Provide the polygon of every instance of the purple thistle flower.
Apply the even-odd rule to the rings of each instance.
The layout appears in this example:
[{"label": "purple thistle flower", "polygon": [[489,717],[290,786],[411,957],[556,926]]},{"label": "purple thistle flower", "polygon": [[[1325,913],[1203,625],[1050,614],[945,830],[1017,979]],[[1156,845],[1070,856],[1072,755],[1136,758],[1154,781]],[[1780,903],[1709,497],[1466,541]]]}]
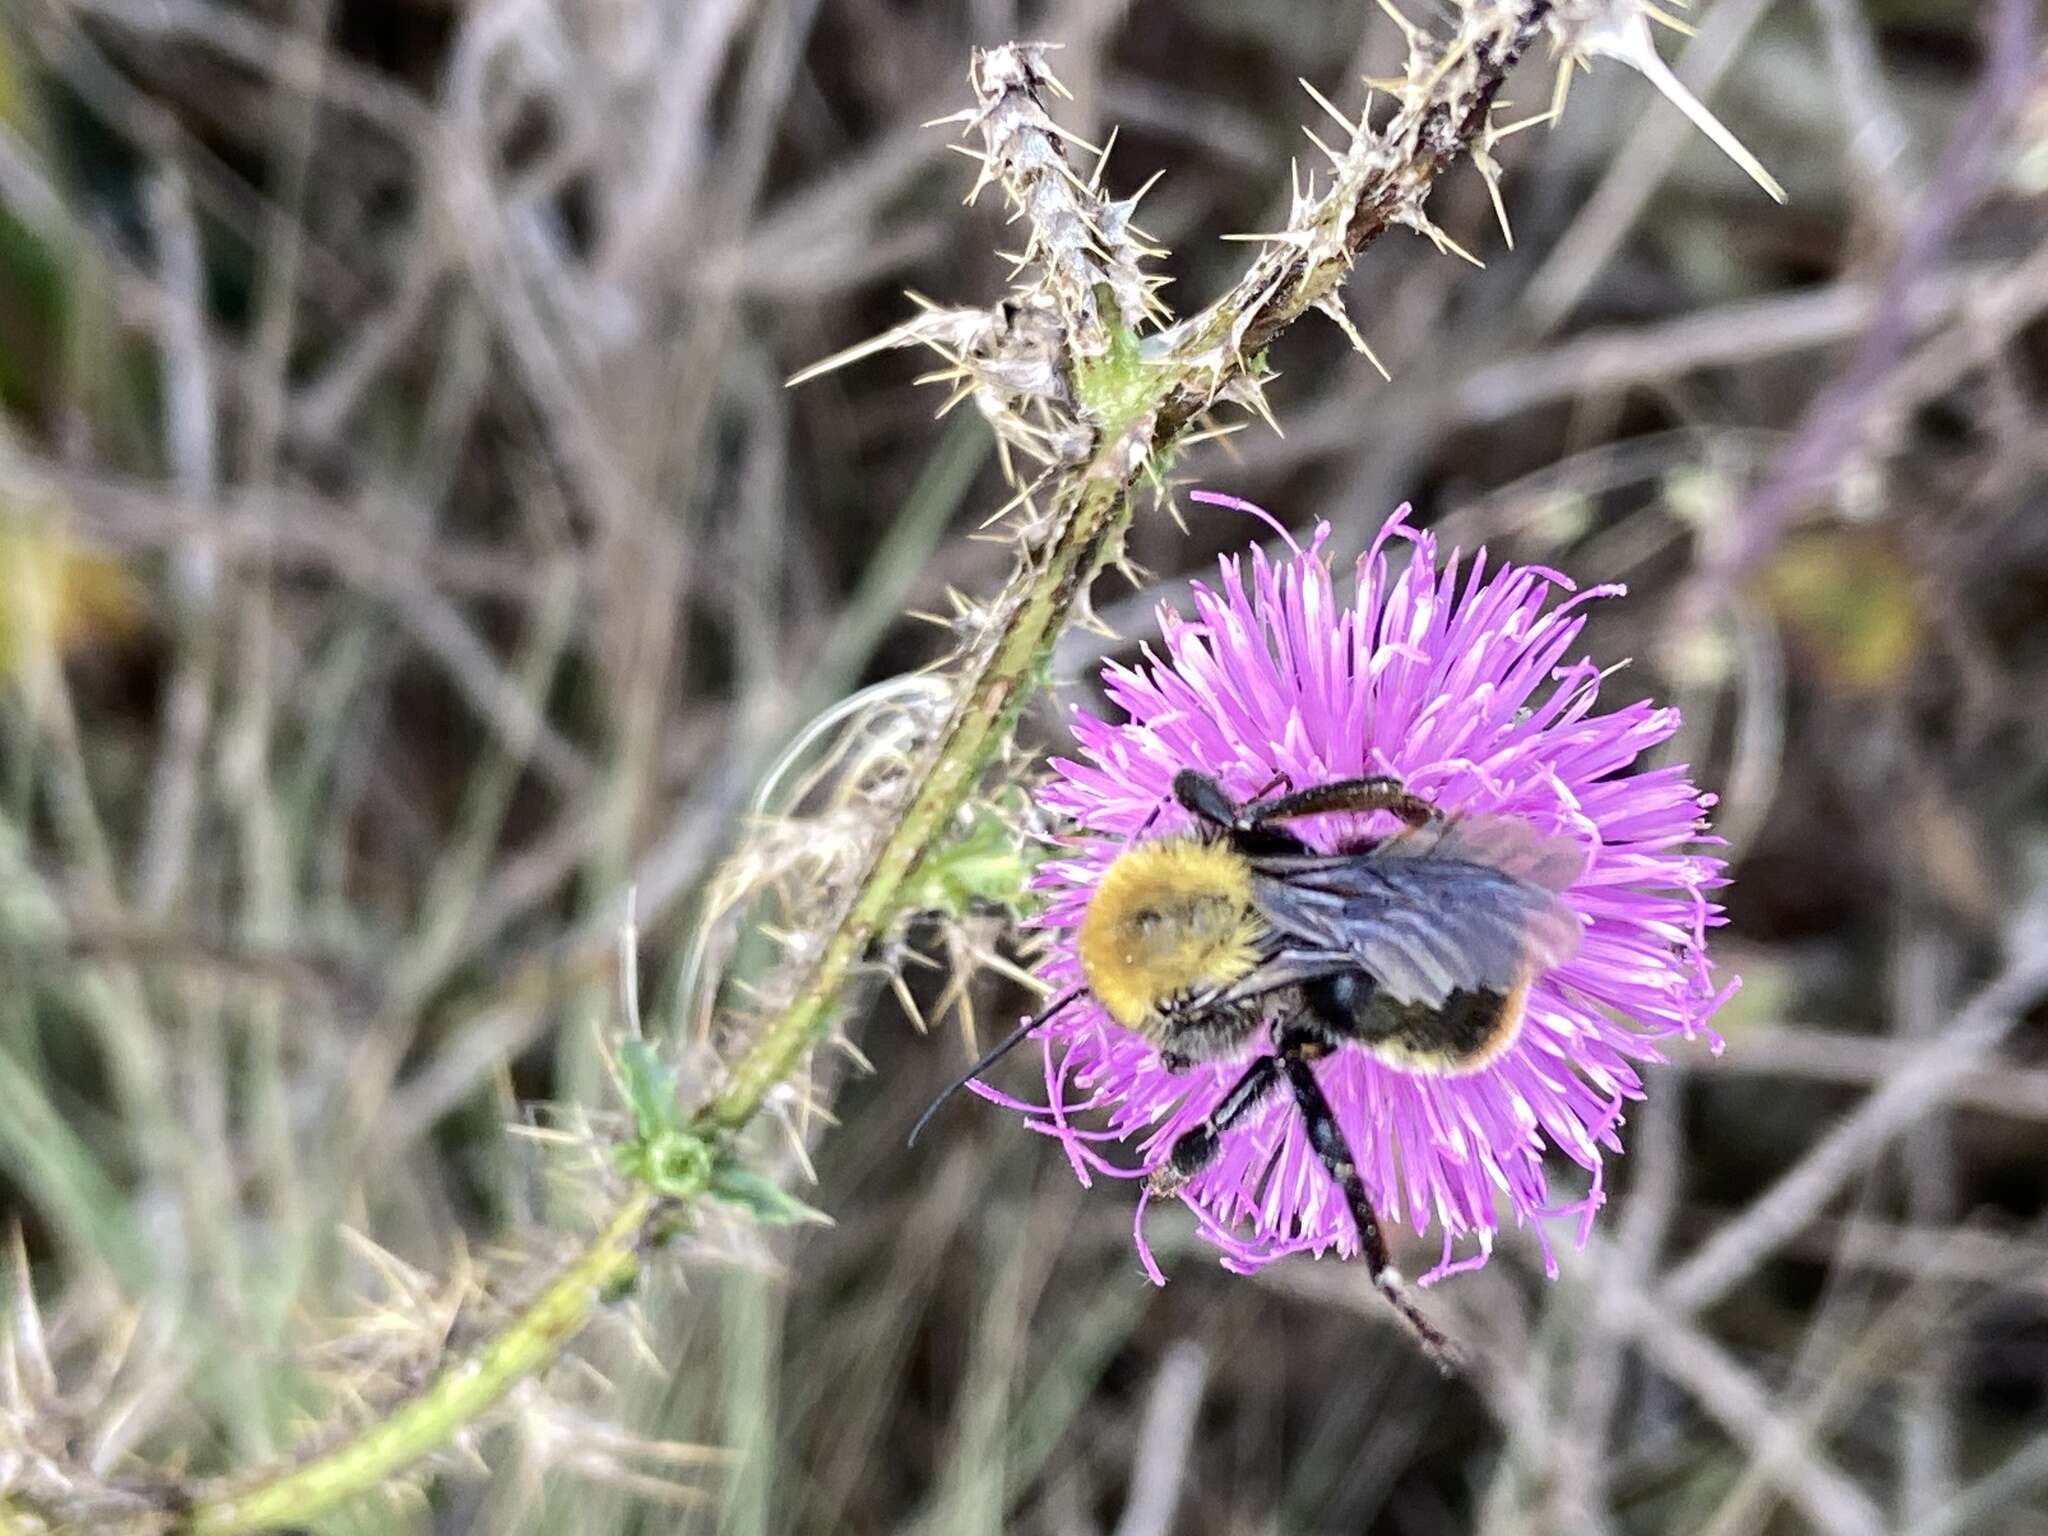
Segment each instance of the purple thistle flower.
[{"label": "purple thistle flower", "polygon": [[[1723,919],[1708,893],[1722,883],[1723,861],[1697,851],[1710,803],[1678,765],[1629,774],[1635,759],[1676,732],[1678,712],[1642,702],[1595,714],[1601,671],[1585,659],[1568,660],[1589,600],[1622,590],[1603,586],[1577,594],[1568,578],[1540,566],[1488,568],[1483,548],[1462,573],[1457,552],[1440,568],[1433,537],[1407,526],[1405,505],[1385,525],[1358,567],[1356,599],[1340,602],[1323,551],[1328,525],[1288,560],[1224,558],[1217,587],[1193,586],[1193,619],[1161,608],[1163,654],[1105,670],[1106,693],[1127,717],[1115,724],[1076,713],[1079,760],[1058,760],[1044,800],[1078,828],[1039,874],[1049,946],[1040,974],[1061,991],[1081,982],[1074,935],[1104,869],[1136,839],[1186,831],[1191,820],[1170,793],[1175,772],[1192,767],[1215,777],[1234,800],[1366,774],[1393,774],[1446,813],[1503,812],[1583,844],[1588,863],[1562,898],[1584,927],[1575,955],[1531,985],[1524,1022],[1511,1046],[1479,1070],[1455,1076],[1402,1071],[1357,1048],[1334,1051],[1314,1067],[1384,1227],[1441,1228],[1442,1257],[1421,1283],[1485,1263],[1499,1222],[1500,1199],[1538,1234],[1550,1274],[1557,1270],[1543,1219],[1574,1214],[1580,1245],[1603,1198],[1603,1152],[1619,1152],[1623,1108],[1644,1093],[1635,1064],[1660,1059],[1656,1042],[1673,1035],[1715,1037],[1704,1022],[1735,985],[1714,987],[1705,934]],[[1027,1103],[976,1085],[1061,1141],[1078,1176],[1146,1177],[1271,1042],[1262,1030],[1238,1057],[1170,1072],[1145,1037],[1121,1027],[1085,992],[1041,1027],[1046,1103]],[[1357,1253],[1357,1231],[1285,1093],[1227,1132],[1219,1154],[1179,1191],[1229,1268],[1246,1273],[1295,1251]],[[1388,828],[1353,816],[1318,816],[1294,827],[1318,849]],[[1553,1146],[1591,1176],[1583,1197],[1554,1199],[1543,1160]],[[1135,1137],[1142,1165],[1119,1167],[1101,1147]],[[1164,1283],[1143,1238],[1144,1196],[1137,1205],[1138,1249],[1148,1275]],[[1411,545],[1406,568],[1390,576],[1389,541]]]}]

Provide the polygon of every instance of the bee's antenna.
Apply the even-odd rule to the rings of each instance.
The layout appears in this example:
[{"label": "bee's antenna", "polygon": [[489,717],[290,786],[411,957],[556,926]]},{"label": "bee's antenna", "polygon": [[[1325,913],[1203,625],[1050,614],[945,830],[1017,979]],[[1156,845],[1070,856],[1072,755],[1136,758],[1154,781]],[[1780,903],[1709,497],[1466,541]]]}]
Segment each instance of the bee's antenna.
[{"label": "bee's antenna", "polygon": [[906,1145],[913,1146],[926,1125],[947,1101],[1026,1039],[1030,1032],[1050,1020],[1082,994],[1083,988],[1075,987],[1057,997],[1047,1008],[1023,1021],[1008,1035],[984,1054],[980,1059],[936,1098],[920,1117],[909,1134]]}]

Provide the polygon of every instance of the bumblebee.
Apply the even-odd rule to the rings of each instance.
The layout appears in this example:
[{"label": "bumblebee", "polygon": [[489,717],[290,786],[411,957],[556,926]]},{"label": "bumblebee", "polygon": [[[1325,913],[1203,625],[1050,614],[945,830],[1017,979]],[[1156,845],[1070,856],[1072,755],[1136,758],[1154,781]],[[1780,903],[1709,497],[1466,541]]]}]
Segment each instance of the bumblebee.
[{"label": "bumblebee", "polygon": [[[1202,1124],[1182,1134],[1148,1182],[1157,1195],[1173,1195],[1215,1157],[1226,1134],[1285,1083],[1305,1123],[1311,1146],[1347,1202],[1371,1278],[1441,1364],[1453,1358],[1449,1344],[1408,1299],[1363,1184],[1311,1063],[1341,1048],[1362,1048],[1400,1071],[1443,1075],[1477,1071],[1498,1057],[1520,1034],[1531,982],[1575,953],[1580,923],[1559,896],[1583,873],[1585,852],[1569,838],[1544,838],[1517,817],[1446,817],[1391,776],[1347,779],[1239,804],[1208,775],[1187,769],[1173,780],[1173,797],[1196,821],[1193,832],[1134,843],[1107,867],[1078,927],[1078,955],[1087,990],[1117,1023],[1144,1036],[1170,1071],[1241,1054],[1263,1030],[1273,1049],[1256,1056]],[[1318,853],[1285,825],[1307,816],[1391,812],[1403,830],[1330,853]],[[1025,1023],[963,1077],[963,1085],[1080,993],[1077,989]]]}]

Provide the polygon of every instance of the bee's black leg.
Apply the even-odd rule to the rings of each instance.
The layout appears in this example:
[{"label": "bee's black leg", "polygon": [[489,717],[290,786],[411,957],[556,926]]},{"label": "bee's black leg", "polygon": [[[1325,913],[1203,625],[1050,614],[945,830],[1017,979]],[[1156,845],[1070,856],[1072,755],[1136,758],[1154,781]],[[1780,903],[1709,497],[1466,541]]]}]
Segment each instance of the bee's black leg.
[{"label": "bee's black leg", "polygon": [[1228,829],[1239,825],[1239,808],[1213,777],[1191,769],[1185,769],[1176,773],[1172,782],[1173,796],[1182,807],[1198,818],[1220,828]]},{"label": "bee's black leg", "polygon": [[1408,791],[1403,781],[1393,776],[1374,776],[1333,782],[1246,804],[1236,812],[1236,826],[1249,830],[1270,822],[1308,815],[1342,812],[1361,813],[1388,810],[1413,827],[1420,827],[1436,819],[1439,813],[1429,801]]},{"label": "bee's black leg", "polygon": [[1281,1037],[1281,1059],[1313,1148],[1344,1197],[1357,1228],[1368,1272],[1376,1287],[1416,1333],[1424,1349],[1447,1376],[1458,1368],[1457,1348],[1417,1309],[1391,1259],[1378,1219],[1333,1112],[1315,1076],[1311,1061],[1326,1048],[1312,1036],[1292,1031]]},{"label": "bee's black leg", "polygon": [[1202,1123],[1176,1139],[1166,1161],[1148,1176],[1148,1186],[1156,1196],[1171,1196],[1215,1157],[1223,1134],[1252,1110],[1274,1089],[1281,1075],[1281,1061],[1276,1055],[1258,1056]]}]

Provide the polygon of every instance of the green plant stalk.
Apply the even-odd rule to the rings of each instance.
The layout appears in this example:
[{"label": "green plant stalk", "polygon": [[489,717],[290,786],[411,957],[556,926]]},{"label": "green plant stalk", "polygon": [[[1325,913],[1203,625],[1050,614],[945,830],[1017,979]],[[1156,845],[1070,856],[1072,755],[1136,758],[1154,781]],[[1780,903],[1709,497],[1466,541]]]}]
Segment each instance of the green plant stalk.
[{"label": "green plant stalk", "polygon": [[604,1302],[637,1277],[642,1233],[663,1201],[644,1190],[626,1198],[601,1232],[511,1323],[474,1356],[445,1371],[423,1391],[330,1452],[242,1491],[202,1496],[177,1528],[194,1536],[236,1536],[299,1523],[338,1503],[372,1491],[413,1463],[447,1443],[505,1396],[517,1383],[552,1360]]},{"label": "green plant stalk", "polygon": [[726,1135],[744,1126],[769,1092],[794,1070],[829,1027],[831,1009],[848,974],[895,914],[901,885],[937,842],[998,748],[1008,736],[1065,623],[1130,519],[1127,484],[1103,464],[1113,449],[1081,483],[1050,547],[1035,570],[1028,567],[1004,625],[941,734],[930,770],[912,793],[860,881],[853,903],[827,942],[806,984],[776,1023],[754,1043],[732,1069],[724,1087],[699,1116],[699,1131]]},{"label": "green plant stalk", "polygon": [[1382,174],[1333,188],[1317,211],[1342,216],[1342,235],[1319,249],[1268,251],[1230,292],[1190,324],[1172,354],[1132,365],[1149,375],[1149,388],[1109,388],[1119,419],[1099,424],[1094,454],[1068,472],[1045,543],[1027,555],[991,625],[991,637],[968,662],[959,701],[933,749],[928,769],[883,837],[851,900],[791,1003],[730,1067],[724,1086],[694,1119],[691,1129],[719,1152],[700,1173],[668,1186],[661,1197],[642,1189],[623,1198],[596,1241],[477,1354],[448,1368],[414,1398],[328,1452],[233,1494],[200,1497],[174,1529],[182,1536],[226,1536],[304,1522],[345,1499],[365,1493],[445,1445],[528,1375],[545,1367],[638,1269],[641,1240],[705,1191],[732,1138],[829,1031],[838,995],[851,971],[896,916],[902,891],[1009,735],[1053,648],[1130,522],[1132,486],[1160,464],[1181,433],[1232,381],[1254,381],[1257,351],[1317,301],[1335,292],[1358,254],[1393,222],[1405,198],[1430,182],[1484,131],[1494,94],[1550,10],[1550,0],[1524,0],[1515,13],[1420,90],[1409,120],[1410,151]]}]

